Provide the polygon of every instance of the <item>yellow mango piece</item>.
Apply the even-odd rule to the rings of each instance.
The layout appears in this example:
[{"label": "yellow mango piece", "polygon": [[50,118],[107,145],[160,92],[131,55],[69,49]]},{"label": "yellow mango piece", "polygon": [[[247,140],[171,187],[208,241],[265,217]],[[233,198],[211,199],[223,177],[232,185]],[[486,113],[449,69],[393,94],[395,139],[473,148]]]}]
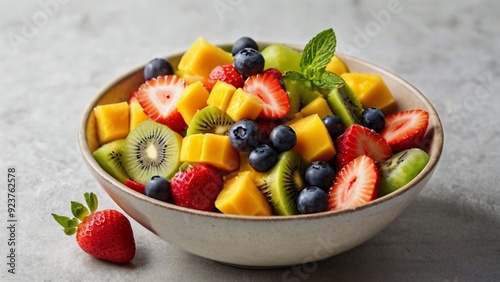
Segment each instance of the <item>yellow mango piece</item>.
[{"label": "yellow mango piece", "polygon": [[200,161],[202,153],[204,136],[203,134],[192,134],[194,135],[185,136],[182,141],[180,155],[180,162],[196,163]]},{"label": "yellow mango piece", "polygon": [[104,144],[116,140],[125,138],[129,132],[129,106],[127,102],[119,102],[121,103],[116,103],[96,106],[94,109],[94,113],[96,120],[97,129],[97,133],[100,144]]},{"label": "yellow mango piece", "polygon": [[336,155],[334,144],[328,132],[321,119],[317,114],[314,114],[297,120],[289,124],[295,132],[297,136],[297,143],[293,149],[301,154],[304,159],[309,162],[321,160],[327,162],[331,160]]},{"label": "yellow mango piece", "polygon": [[244,171],[246,172],[241,172],[236,176],[225,182],[224,186],[216,199],[215,205],[223,214],[230,214],[252,216],[269,216],[273,213],[271,207],[266,198],[258,188],[250,176],[250,172]]},{"label": "yellow mango piece", "polygon": [[188,74],[207,78],[214,67],[221,65],[229,64],[233,63],[233,57],[231,53],[225,51],[219,47],[213,45],[204,39],[199,37],[193,44],[183,55],[180,60],[178,65],[178,69]]},{"label": "yellow mango piece", "polygon": [[180,159],[181,162],[196,163],[203,163],[208,164],[218,169],[230,172],[239,168],[239,153],[231,144],[228,136],[224,136],[210,133],[205,134],[194,134],[184,137],[181,148]]},{"label": "yellow mango piece", "polygon": [[177,108],[187,125],[191,122],[192,118],[197,111],[207,106],[207,100],[209,96],[209,92],[205,89],[202,83],[199,81],[189,85],[183,90],[182,94],[177,103]]},{"label": "yellow mango piece", "polygon": [[204,77],[197,75],[188,73],[185,71],[179,70],[175,70],[175,75],[184,80],[187,85],[188,85],[192,84],[196,82],[200,82],[204,84],[205,86],[208,82],[208,77]]},{"label": "yellow mango piece", "polygon": [[135,97],[129,100],[129,113],[130,117],[129,128],[130,131],[134,129],[138,124],[144,121],[149,119],[149,117],[144,111],[144,110]]},{"label": "yellow mango piece", "polygon": [[256,171],[249,163],[248,161],[248,157],[249,153],[240,153],[240,163],[239,170],[240,172],[247,171],[250,175],[250,176],[255,183],[259,183],[263,176],[265,176],[265,173]]},{"label": "yellow mango piece", "polygon": [[227,107],[226,112],[234,121],[238,121],[244,119],[248,119],[255,120],[261,111],[263,107],[262,101],[256,96],[247,92],[240,88],[238,88],[233,94],[229,102]]},{"label": "yellow mango piece", "polygon": [[335,55],[331,58],[331,60],[327,65],[325,69],[327,71],[340,75],[344,73],[348,73],[349,71],[349,69],[345,62]]},{"label": "yellow mango piece", "polygon": [[214,85],[211,91],[207,100],[207,104],[215,107],[219,109],[224,112],[226,112],[227,108],[232,97],[236,89],[233,85],[226,83],[222,81],[217,81]]},{"label": "yellow mango piece", "polygon": [[316,98],[308,104],[301,109],[300,114],[304,117],[314,114],[318,114],[321,119],[328,115],[332,115],[332,112],[328,103],[324,97],[323,96],[319,96]]},{"label": "yellow mango piece", "polygon": [[341,76],[353,91],[358,98],[363,107],[366,108],[374,107],[380,109],[384,114],[388,114],[393,111],[396,103],[394,98],[388,87],[380,76],[375,74],[353,73],[343,73]]}]

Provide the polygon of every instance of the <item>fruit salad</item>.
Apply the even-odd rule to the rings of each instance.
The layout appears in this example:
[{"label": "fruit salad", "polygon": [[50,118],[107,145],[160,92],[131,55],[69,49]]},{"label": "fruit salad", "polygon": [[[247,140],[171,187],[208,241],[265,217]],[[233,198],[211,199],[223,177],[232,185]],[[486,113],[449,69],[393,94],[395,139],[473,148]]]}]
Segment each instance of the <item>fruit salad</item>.
[{"label": "fruit salad", "polygon": [[333,29],[327,29],[314,36],[301,51],[279,43],[261,46],[250,37],[241,37],[228,49],[221,48],[200,37],[182,56],[176,66],[166,59],[156,58],[144,65],[144,82],[131,92],[128,101],[95,106],[94,113],[100,147],[93,152],[95,159],[105,171],[129,188],[161,201],[197,210],[247,216],[297,215],[353,208],[398,190],[417,176],[429,162],[429,155],[421,145],[429,123],[429,113],[422,109],[397,110],[397,102],[380,75],[350,72],[349,67],[335,52],[336,38]]}]

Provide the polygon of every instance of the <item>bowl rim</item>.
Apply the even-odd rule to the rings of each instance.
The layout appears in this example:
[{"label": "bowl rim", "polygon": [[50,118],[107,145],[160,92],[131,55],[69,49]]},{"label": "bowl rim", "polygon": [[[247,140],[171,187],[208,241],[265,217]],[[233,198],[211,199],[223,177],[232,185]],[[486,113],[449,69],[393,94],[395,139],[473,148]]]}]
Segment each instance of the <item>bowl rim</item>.
[{"label": "bowl rim", "polygon": [[[407,81],[394,73],[382,67],[355,56],[341,53],[334,53],[342,59],[346,59],[363,65],[367,65],[374,69],[380,73],[390,77],[406,88],[410,89],[418,94],[420,99],[426,106],[431,111],[430,116],[434,116],[436,120],[433,139],[438,140],[434,146],[437,146],[435,150],[435,154],[431,155],[428,163],[422,171],[410,182],[396,191],[356,207],[346,209],[309,214],[302,214],[286,216],[281,215],[259,216],[236,215],[196,210],[179,206],[149,197],[130,188],[121,183],[103,170],[93,157],[87,142],[86,133],[87,122],[94,108],[102,97],[114,86],[122,82],[144,68],[145,64],[136,67],[115,79],[102,88],[98,92],[90,101],[85,108],[80,123],[78,137],[80,151],[88,167],[92,169],[102,177],[108,184],[133,197],[140,201],[176,212],[192,215],[209,217],[227,220],[239,220],[256,222],[300,220],[321,219],[334,217],[372,208],[406,193],[418,183],[434,171],[442,154],[444,142],[444,133],[441,120],[436,110],[429,100],[415,87]],[[164,57],[167,58],[180,56],[185,52],[178,52]],[[295,44],[284,44],[293,48],[302,49],[303,46]],[[232,44],[218,44],[218,47],[226,48]],[[267,45],[273,43],[261,41],[259,44]]]}]

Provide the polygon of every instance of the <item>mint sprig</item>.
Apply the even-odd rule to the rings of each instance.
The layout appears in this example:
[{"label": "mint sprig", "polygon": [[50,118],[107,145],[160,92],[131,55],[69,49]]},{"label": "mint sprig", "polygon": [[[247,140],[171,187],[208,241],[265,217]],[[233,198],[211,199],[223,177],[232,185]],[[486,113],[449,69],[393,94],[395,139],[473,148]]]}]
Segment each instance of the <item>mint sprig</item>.
[{"label": "mint sprig", "polygon": [[325,70],[326,67],[334,55],[336,46],[336,36],[332,28],[330,28],[319,33],[310,40],[306,45],[301,55],[300,64],[301,74],[293,71],[286,72],[284,76],[289,79],[297,80],[310,83],[318,88],[330,90],[345,84],[345,81],[340,76]]}]

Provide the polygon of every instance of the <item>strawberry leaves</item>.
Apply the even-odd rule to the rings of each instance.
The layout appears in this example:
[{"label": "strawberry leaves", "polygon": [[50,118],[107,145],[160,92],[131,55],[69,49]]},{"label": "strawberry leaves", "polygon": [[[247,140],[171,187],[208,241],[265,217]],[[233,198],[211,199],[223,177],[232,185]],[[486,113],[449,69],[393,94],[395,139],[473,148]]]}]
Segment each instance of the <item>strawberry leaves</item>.
[{"label": "strawberry leaves", "polygon": [[290,71],[285,73],[284,76],[288,79],[296,80],[306,84],[307,85],[313,85],[320,89],[330,90],[345,84],[345,81],[339,76],[325,70],[326,67],[330,61],[334,54],[336,46],[336,37],[334,31],[330,28],[321,32],[312,38],[306,45],[301,55],[300,65],[301,73]]},{"label": "strawberry leaves", "polygon": [[65,234],[69,236],[75,234],[80,223],[82,221],[90,214],[94,213],[97,209],[98,203],[97,196],[93,193],[85,193],[84,196],[88,208],[81,203],[72,201],[71,204],[71,211],[74,217],[75,218],[66,217],[68,216],[63,216],[52,213],[53,218],[64,228],[63,230]]}]

